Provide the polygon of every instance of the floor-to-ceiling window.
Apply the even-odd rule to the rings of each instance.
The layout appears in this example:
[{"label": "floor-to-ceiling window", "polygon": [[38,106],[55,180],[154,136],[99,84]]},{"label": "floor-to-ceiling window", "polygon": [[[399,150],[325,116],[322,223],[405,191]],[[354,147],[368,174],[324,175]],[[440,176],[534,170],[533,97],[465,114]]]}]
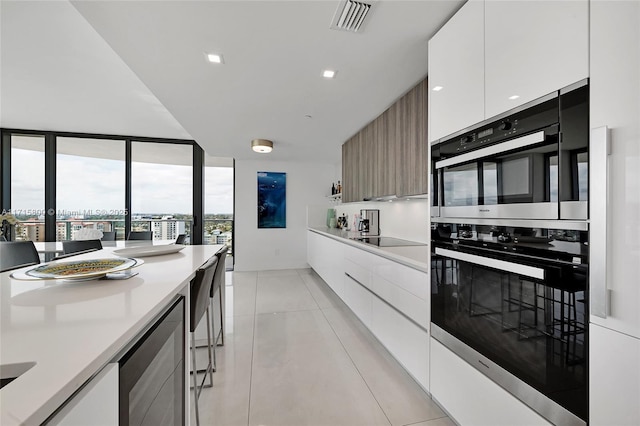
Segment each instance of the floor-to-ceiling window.
[{"label": "floor-to-ceiling window", "polygon": [[11,167],[10,177],[11,181],[11,212],[19,221],[14,230],[16,240],[45,241],[45,231],[44,218],[46,213],[45,206],[45,136],[34,136],[12,135],[10,143]]},{"label": "floor-to-ceiling window", "polygon": [[170,144],[143,142],[133,142],[131,149],[131,227],[132,231],[152,231],[154,240],[175,240],[179,234],[185,234],[190,238],[193,219],[193,145],[181,144]]},{"label": "floor-to-ceiling window", "polygon": [[125,206],[125,140],[117,140],[59,137],[56,144],[57,151],[56,160],[56,197],[57,203],[56,240],[61,241],[75,239],[84,230],[115,231],[117,239],[125,239],[125,217],[127,213]]},{"label": "floor-to-ceiling window", "polygon": [[[225,244],[229,246],[229,255],[233,254],[234,208],[234,166],[233,159],[205,156],[204,187],[204,209],[205,215],[203,244]],[[227,261],[227,269],[232,265],[233,261]]]}]

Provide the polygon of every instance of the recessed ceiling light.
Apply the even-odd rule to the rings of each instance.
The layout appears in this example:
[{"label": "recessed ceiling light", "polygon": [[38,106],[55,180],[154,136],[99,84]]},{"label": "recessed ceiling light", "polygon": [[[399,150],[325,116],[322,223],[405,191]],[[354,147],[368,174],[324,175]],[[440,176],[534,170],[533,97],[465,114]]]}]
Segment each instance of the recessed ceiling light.
[{"label": "recessed ceiling light", "polygon": [[330,70],[324,70],[323,73],[323,77],[326,78],[334,78],[336,73],[336,71]]},{"label": "recessed ceiling light", "polygon": [[514,100],[519,98],[521,96],[517,95],[513,95],[508,98],[510,100]]},{"label": "recessed ceiling light", "polygon": [[224,63],[223,56],[220,54],[212,53],[207,54],[207,56],[208,62],[220,64]]},{"label": "recessed ceiling light", "polygon": [[307,115],[306,113],[305,118],[310,119],[312,118],[312,115],[308,114]]},{"label": "recessed ceiling light", "polygon": [[441,86],[436,86],[431,89],[434,91],[439,91],[443,89],[443,87]]}]

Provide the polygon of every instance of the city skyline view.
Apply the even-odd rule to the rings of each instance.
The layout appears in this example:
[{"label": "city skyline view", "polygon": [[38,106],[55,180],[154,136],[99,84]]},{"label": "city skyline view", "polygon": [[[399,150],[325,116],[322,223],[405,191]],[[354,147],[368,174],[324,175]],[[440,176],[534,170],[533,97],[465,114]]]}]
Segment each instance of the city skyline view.
[{"label": "city skyline view", "polygon": [[[100,158],[84,157],[62,154],[57,154],[57,187],[56,212],[58,216],[72,216],[76,213],[95,215],[117,215],[124,214],[124,161]],[[136,162],[132,162],[132,212],[126,212],[135,215],[164,215],[181,214],[191,215],[192,172],[190,166]],[[44,153],[40,151],[12,148],[12,212],[20,216],[23,211],[43,212],[44,204]],[[233,167],[205,167],[205,214],[233,214]]]}]

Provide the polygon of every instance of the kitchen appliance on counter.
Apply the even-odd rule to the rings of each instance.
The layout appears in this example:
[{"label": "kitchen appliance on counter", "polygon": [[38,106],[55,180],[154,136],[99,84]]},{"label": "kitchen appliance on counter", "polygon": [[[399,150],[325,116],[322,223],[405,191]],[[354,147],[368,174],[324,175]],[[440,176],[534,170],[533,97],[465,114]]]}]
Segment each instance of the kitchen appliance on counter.
[{"label": "kitchen appliance on counter", "polygon": [[375,209],[361,209],[360,212],[360,221],[358,226],[358,230],[362,236],[377,236],[380,234],[379,217],[379,210]]},{"label": "kitchen appliance on counter", "polygon": [[431,146],[432,217],[457,218],[499,218],[506,219],[587,220],[589,137],[589,85],[584,80],[482,123],[471,129],[465,129]]},{"label": "kitchen appliance on counter", "polygon": [[554,424],[585,424],[588,413],[588,371],[587,367],[588,341],[588,231],[447,223],[432,224],[431,265],[431,288],[432,336],[471,364],[480,367],[482,372]]}]

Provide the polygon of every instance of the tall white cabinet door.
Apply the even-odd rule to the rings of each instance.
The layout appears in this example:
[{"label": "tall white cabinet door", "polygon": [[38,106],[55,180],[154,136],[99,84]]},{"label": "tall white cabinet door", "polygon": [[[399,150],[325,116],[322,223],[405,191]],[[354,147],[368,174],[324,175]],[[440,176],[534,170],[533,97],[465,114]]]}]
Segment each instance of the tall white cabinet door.
[{"label": "tall white cabinet door", "polygon": [[489,118],[588,77],[588,28],[589,6],[587,0],[523,1],[513,1],[487,0],[485,6],[485,27],[486,117]]},{"label": "tall white cabinet door", "polygon": [[[606,193],[590,193],[591,203],[606,202],[608,206],[607,256],[590,256],[591,268],[605,266],[608,273],[606,284],[608,290],[610,311],[606,319],[591,315],[592,322],[640,339],[640,285],[638,285],[640,273],[640,239],[638,235],[640,228],[640,1],[608,1],[599,0],[591,2],[590,55],[590,125],[592,129],[607,125],[610,130],[611,154],[609,158],[609,173]],[[595,289],[599,283],[592,280],[591,299],[604,296]],[[603,160],[592,156],[590,163]],[[592,224],[592,233],[597,231],[593,226],[604,226]],[[600,247],[591,247],[592,252]],[[600,344],[592,340],[591,345]]]},{"label": "tall white cabinet door", "polygon": [[590,404],[589,424],[596,426],[612,425],[623,426],[637,426],[640,422],[640,340],[597,325],[592,324],[590,328],[590,384],[589,388]]},{"label": "tall white cabinet door", "polygon": [[484,120],[484,36],[484,0],[469,0],[429,42],[428,52],[429,98],[429,141],[433,141]]}]

